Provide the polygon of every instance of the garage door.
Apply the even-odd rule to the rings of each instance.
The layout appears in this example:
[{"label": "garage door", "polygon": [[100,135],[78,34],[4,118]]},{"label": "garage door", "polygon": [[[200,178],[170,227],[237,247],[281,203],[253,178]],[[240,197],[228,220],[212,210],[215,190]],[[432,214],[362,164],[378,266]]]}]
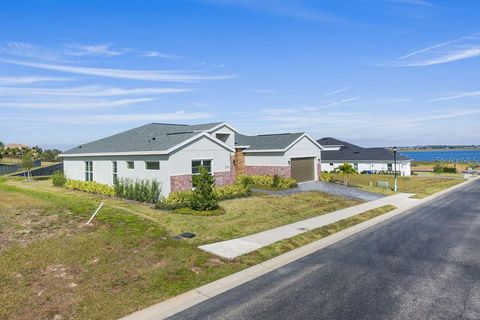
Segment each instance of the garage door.
[{"label": "garage door", "polygon": [[315,158],[291,158],[291,174],[292,178],[298,182],[302,182],[315,180]]}]

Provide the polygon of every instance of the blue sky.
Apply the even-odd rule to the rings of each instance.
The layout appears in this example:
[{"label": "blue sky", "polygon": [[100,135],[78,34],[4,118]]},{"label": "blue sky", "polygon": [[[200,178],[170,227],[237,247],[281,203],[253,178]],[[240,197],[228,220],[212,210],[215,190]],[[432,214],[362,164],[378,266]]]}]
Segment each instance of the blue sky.
[{"label": "blue sky", "polygon": [[237,0],[117,1],[3,1],[0,11],[0,140],[49,147],[66,148],[150,122],[187,123],[226,121],[245,134],[306,131],[315,137],[332,136],[367,146],[430,144],[480,144],[480,80],[480,28],[478,24],[479,2],[426,0],[353,0],[349,1]]}]

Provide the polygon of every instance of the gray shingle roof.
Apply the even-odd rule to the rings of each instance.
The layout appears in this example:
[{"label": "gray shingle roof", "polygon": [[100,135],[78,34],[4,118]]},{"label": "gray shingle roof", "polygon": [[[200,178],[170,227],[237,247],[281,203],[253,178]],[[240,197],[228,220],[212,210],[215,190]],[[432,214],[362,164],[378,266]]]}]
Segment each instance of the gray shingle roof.
[{"label": "gray shingle roof", "polygon": [[235,144],[237,146],[251,146],[246,150],[250,151],[263,150],[275,150],[284,149],[287,147],[297,139],[305,133],[285,133],[283,134],[274,134],[264,135],[248,136],[240,134],[235,135],[236,139]]},{"label": "gray shingle roof", "polygon": [[222,123],[220,122],[216,123],[212,123],[195,125],[168,124],[158,123],[152,123],[126,131],[98,140],[80,145],[65,152],[62,154],[77,154],[98,153],[148,151],[165,151],[199,134],[199,132],[211,129]]},{"label": "gray shingle roof", "polygon": [[[393,151],[385,148],[365,148],[343,141],[330,137],[320,139],[316,141],[323,146],[336,145],[342,145],[341,150],[325,151],[322,152],[322,161],[351,161],[349,160],[358,161],[362,160],[375,161],[393,161]],[[401,156],[397,152],[397,160],[408,160],[408,158]]]}]

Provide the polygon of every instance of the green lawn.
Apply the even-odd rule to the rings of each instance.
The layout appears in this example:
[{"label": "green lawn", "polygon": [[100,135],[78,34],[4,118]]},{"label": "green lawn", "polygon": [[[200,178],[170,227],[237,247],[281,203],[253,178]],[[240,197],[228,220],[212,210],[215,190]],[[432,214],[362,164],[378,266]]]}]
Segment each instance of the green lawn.
[{"label": "green lawn", "polygon": [[[295,247],[301,243],[294,243],[250,254],[232,261],[223,260],[196,248],[201,244],[242,236],[358,204],[357,200],[349,200],[315,192],[282,197],[274,196],[257,196],[220,202],[226,213],[220,216],[191,216],[153,209],[146,205],[115,199],[105,199],[105,205],[89,227],[84,224],[103,198],[80,192],[54,188],[50,186],[51,180],[28,183],[15,179],[2,179],[0,186],[0,319],[51,319],[60,314],[65,319],[116,319],[137,310],[238,271]],[[186,231],[197,233],[197,237],[187,240],[174,240],[173,236]]]},{"label": "green lawn", "polygon": [[[463,178],[456,175],[446,176],[430,176],[420,176],[398,177],[398,192],[409,193],[414,193],[416,198],[423,198],[450,187],[465,181]],[[376,187],[376,181],[389,181],[389,188],[393,188],[394,182],[394,177],[390,175],[374,175],[356,174],[349,176],[349,185],[361,188],[368,191],[389,195],[396,194],[390,189],[384,189]],[[337,182],[343,181],[343,177],[339,174],[333,174]]]}]

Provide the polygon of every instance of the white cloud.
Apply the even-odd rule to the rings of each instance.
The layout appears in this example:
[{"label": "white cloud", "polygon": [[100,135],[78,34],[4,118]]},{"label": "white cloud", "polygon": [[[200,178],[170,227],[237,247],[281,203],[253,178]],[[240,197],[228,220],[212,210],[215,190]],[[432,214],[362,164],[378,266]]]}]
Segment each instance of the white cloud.
[{"label": "white cloud", "polygon": [[389,0],[392,2],[402,3],[405,4],[422,6],[433,7],[435,7],[435,5],[428,1],[424,0]]},{"label": "white cloud", "polygon": [[123,88],[99,86],[82,86],[84,87],[62,88],[30,88],[8,87],[0,87],[0,96],[16,96],[20,97],[31,96],[88,96],[92,97],[123,96],[148,95],[153,95],[168,94],[188,92],[191,89],[181,88]]},{"label": "white cloud", "polygon": [[101,56],[105,57],[116,56],[121,55],[125,53],[130,50],[123,49],[121,50],[113,50],[111,44],[99,44],[95,45],[77,44],[66,44],[64,52],[66,55],[73,56],[83,57],[84,56]]},{"label": "white cloud", "polygon": [[27,76],[10,76],[12,77],[2,76],[4,77],[0,77],[0,85],[13,85],[30,84],[44,82],[57,82],[68,81],[72,80],[71,78],[57,77],[49,77]]},{"label": "white cloud", "polygon": [[41,60],[55,61],[61,59],[62,54],[57,50],[53,50],[49,48],[43,47],[29,43],[23,42],[11,41],[13,42],[6,42],[0,46],[0,55],[14,56],[17,57],[28,58],[43,59]]},{"label": "white cloud", "polygon": [[162,58],[166,59],[177,60],[182,59],[182,56],[172,54],[168,54],[163,52],[157,51],[149,51],[139,55],[142,57],[157,58]]},{"label": "white cloud", "polygon": [[61,116],[54,115],[48,116],[2,117],[0,115],[0,120],[4,121],[11,120],[19,120],[32,122],[36,123],[40,122],[53,123],[60,123],[84,125],[93,125],[104,124],[121,123],[154,122],[186,121],[210,118],[212,116],[208,113],[202,112],[188,112],[181,110],[176,112],[166,113],[151,113],[117,114],[107,114],[87,115],[83,114],[68,116],[61,115]]},{"label": "white cloud", "polygon": [[324,96],[330,96],[338,94],[348,90],[353,89],[353,87],[349,86],[347,87],[343,87],[345,88],[340,89],[324,94]]},{"label": "white cloud", "polygon": [[480,56],[480,33],[475,33],[452,40],[440,43],[418,50],[412,52],[399,57],[395,60],[381,65],[383,66],[396,66],[413,67],[437,65],[476,57]]},{"label": "white cloud", "polygon": [[49,101],[4,101],[0,102],[0,108],[25,109],[59,110],[84,110],[93,109],[125,106],[154,100],[150,98],[135,98],[133,99],[100,100],[59,100],[57,99]]},{"label": "white cloud", "polygon": [[474,97],[480,96],[480,91],[474,91],[472,92],[466,92],[455,94],[448,96],[441,97],[437,98],[429,99],[428,102],[432,102],[441,101],[452,100],[461,98]]},{"label": "white cloud", "polygon": [[220,75],[222,76],[208,75],[191,72],[156,71],[148,70],[135,70],[117,69],[101,68],[83,67],[63,65],[31,62],[25,62],[13,60],[8,60],[2,59],[0,62],[25,66],[35,68],[70,73],[95,76],[115,78],[135,80],[155,81],[174,82],[193,82],[207,80],[217,80],[230,79],[235,77],[235,75]]}]

